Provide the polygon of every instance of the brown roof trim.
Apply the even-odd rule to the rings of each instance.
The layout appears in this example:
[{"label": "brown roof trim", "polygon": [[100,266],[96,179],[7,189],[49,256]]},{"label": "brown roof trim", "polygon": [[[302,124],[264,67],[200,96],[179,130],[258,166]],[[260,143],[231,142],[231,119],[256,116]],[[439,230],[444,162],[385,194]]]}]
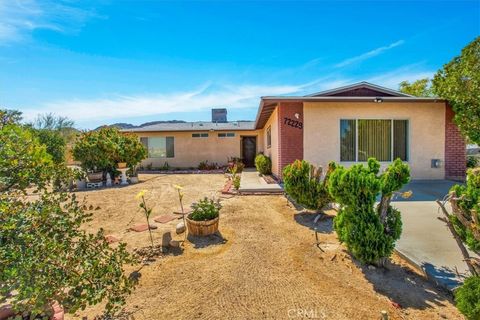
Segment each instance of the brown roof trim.
[{"label": "brown roof trim", "polygon": [[[331,96],[321,96],[317,97],[303,96],[292,96],[288,97],[282,96],[267,96],[261,97],[261,101],[259,107],[255,124],[255,129],[262,129],[275,108],[280,102],[377,102],[374,100],[380,99],[384,102],[447,102],[445,99],[425,97],[365,97]],[[267,106],[275,106],[272,108]]]}]

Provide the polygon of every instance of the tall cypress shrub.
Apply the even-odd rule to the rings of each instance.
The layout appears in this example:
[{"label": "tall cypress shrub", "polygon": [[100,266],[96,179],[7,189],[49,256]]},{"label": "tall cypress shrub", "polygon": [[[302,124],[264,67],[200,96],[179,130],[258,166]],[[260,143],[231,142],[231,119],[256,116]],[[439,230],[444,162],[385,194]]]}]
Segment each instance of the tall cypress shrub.
[{"label": "tall cypress shrub", "polygon": [[[340,204],[341,208],[334,222],[334,227],[341,242],[345,243],[347,247],[356,258],[365,263],[379,263],[385,258],[390,256],[394,248],[395,241],[400,237],[402,226],[400,212],[390,205],[394,193],[410,180],[410,171],[408,165],[403,163],[400,159],[395,160],[383,173],[379,174],[380,164],[376,159],[370,158],[366,166],[359,164],[347,169],[342,166],[338,166],[331,176],[328,182],[328,189],[334,200]],[[376,198],[381,194],[380,203],[375,207]]]}]

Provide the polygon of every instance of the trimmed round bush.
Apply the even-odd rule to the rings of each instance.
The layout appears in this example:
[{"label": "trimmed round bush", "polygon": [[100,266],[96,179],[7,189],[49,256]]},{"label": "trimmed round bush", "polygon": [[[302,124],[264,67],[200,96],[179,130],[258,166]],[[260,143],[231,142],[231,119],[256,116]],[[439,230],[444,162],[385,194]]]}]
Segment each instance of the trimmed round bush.
[{"label": "trimmed round bush", "polygon": [[264,175],[268,175],[271,174],[271,165],[272,167],[271,159],[267,156],[263,154],[258,154],[255,159],[255,165],[258,172]]},{"label": "trimmed round bush", "polygon": [[459,311],[467,317],[467,319],[474,320],[480,319],[480,276],[473,276],[466,279],[463,285],[455,291],[455,299],[456,305]]}]

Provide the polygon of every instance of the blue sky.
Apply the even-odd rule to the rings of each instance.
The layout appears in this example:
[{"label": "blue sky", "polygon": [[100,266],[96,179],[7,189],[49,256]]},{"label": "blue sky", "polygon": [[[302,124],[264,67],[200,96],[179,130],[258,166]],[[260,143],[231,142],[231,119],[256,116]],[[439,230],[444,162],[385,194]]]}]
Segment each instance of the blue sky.
[{"label": "blue sky", "polygon": [[260,1],[125,1],[84,1],[0,0],[0,106],[23,111],[26,119],[30,120],[40,113],[52,112],[74,119],[79,128],[93,128],[99,125],[120,122],[139,124],[146,121],[174,119],[185,120],[209,120],[211,107],[228,107],[230,120],[254,119],[261,95],[300,95],[364,80],[396,89],[401,80],[413,80],[431,75],[458,53],[469,42],[480,35],[480,1],[336,1]]}]

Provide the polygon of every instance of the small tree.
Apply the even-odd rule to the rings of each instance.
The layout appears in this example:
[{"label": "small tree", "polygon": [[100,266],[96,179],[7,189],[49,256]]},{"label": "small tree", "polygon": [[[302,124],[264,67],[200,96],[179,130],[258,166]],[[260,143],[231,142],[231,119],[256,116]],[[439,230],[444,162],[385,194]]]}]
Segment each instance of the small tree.
[{"label": "small tree", "polygon": [[[385,258],[390,256],[394,248],[395,241],[400,237],[402,225],[400,212],[390,205],[393,194],[409,181],[410,174],[408,165],[397,159],[388,167],[384,173],[379,174],[380,163],[371,157],[366,166],[361,164],[355,165],[348,169],[340,166],[333,171],[328,182],[328,188],[333,198],[342,206],[334,221],[334,226],[340,241],[345,243],[347,247],[357,259],[365,263],[383,263]],[[375,209],[375,202],[380,193],[381,199],[379,205]]]},{"label": "small tree", "polygon": [[73,149],[73,153],[74,159],[81,162],[84,169],[88,171],[92,171],[99,170],[105,172],[114,171],[118,162],[126,162],[128,166],[133,167],[146,157],[147,153],[146,149],[136,136],[132,134],[123,134],[117,128],[104,127],[99,130],[86,132],[80,135]]},{"label": "small tree", "polygon": [[330,174],[335,168],[335,163],[330,163],[324,178],[322,175],[322,167],[316,167],[304,160],[297,160],[291,164],[286,166],[283,171],[283,178],[285,191],[294,201],[308,209],[315,210],[321,210],[332,201],[327,188],[327,184]]},{"label": "small tree", "polygon": [[[123,303],[135,284],[124,274],[123,265],[134,262],[122,243],[116,248],[109,247],[102,230],[94,234],[88,233],[81,228],[84,223],[90,221],[91,214],[86,212],[73,194],[49,191],[50,182],[61,178],[65,182],[73,178],[70,170],[63,165],[53,166],[50,158],[45,149],[32,134],[31,130],[10,122],[0,128],[0,303],[8,299],[18,313],[27,312],[32,318],[38,315],[48,313],[48,306],[56,301],[62,305],[67,313],[72,313],[89,305],[106,302],[106,313],[116,312]],[[37,199],[22,197],[27,188],[36,192]]]},{"label": "small tree", "polygon": [[463,135],[469,138],[473,143],[480,144],[480,46],[480,37],[478,37],[462,49],[461,55],[454,58],[436,73],[432,82],[435,94],[449,101],[455,112],[455,121]]},{"label": "small tree", "polygon": [[431,85],[431,80],[428,78],[423,78],[425,79],[420,79],[410,83],[409,81],[402,81],[399,86],[399,91],[400,91],[407,94],[419,97],[429,97],[433,96],[433,91]]}]

